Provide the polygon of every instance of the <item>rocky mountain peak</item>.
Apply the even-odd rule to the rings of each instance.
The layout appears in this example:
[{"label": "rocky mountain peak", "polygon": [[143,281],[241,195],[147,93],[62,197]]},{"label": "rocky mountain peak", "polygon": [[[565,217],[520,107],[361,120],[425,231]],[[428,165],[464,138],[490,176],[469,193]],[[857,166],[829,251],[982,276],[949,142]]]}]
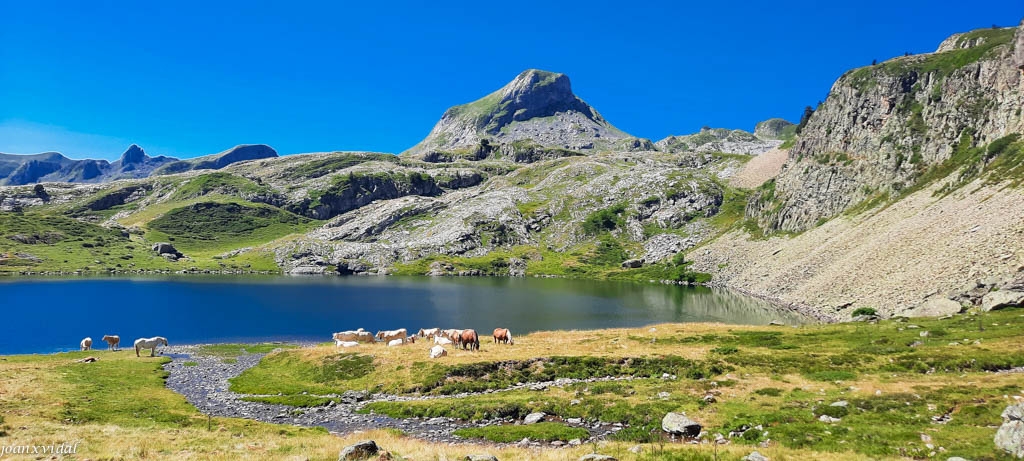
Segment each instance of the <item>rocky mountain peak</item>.
[{"label": "rocky mountain peak", "polygon": [[122,155],[120,159],[122,165],[142,163],[146,160],[147,156],[141,147],[133,143]]},{"label": "rocky mountain peak", "polygon": [[497,113],[489,114],[487,127],[492,134],[511,121],[522,121],[537,117],[552,116],[560,112],[577,111],[592,119],[604,121],[591,107],[573,94],[569,78],[564,74],[532,69],[520,73],[515,79],[500,90],[501,98],[496,108],[501,110]]},{"label": "rocky mountain peak", "polygon": [[417,145],[405,152],[406,155],[435,156],[440,153],[470,155],[482,145],[497,149],[513,143],[519,148],[525,145],[578,151],[602,148],[629,150],[635,147],[648,148],[653,145],[648,141],[634,138],[612,126],[593,108],[573,93],[569,78],[565,74],[533,69],[521,73],[505,86],[474,102],[449,108],[427,137]]}]

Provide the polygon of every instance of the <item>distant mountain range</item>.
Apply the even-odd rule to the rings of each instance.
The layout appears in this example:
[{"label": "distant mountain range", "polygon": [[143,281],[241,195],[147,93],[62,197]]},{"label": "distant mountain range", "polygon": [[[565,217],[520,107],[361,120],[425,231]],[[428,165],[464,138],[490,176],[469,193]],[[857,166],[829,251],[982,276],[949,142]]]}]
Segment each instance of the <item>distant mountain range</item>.
[{"label": "distant mountain range", "polygon": [[137,179],[157,175],[170,174],[199,169],[219,169],[236,162],[273,157],[278,157],[276,151],[267,145],[240,145],[220,153],[186,160],[163,156],[149,157],[139,145],[132,144],[117,161],[111,162],[104,160],[87,159],[77,160],[68,158],[57,152],[24,155],[0,153],[0,185],[21,185],[44,182],[99,183],[123,179]]},{"label": "distant mountain range", "polygon": [[[401,154],[406,157],[433,163],[459,160],[506,159],[526,163],[547,159],[618,151],[709,152],[759,154],[777,147],[786,139],[793,136],[793,123],[777,118],[759,123],[754,133],[738,130],[705,128],[691,135],[671,136],[657,142],[633,136],[613,126],[594,108],[573,93],[569,78],[564,74],[529,68],[498,90],[476,101],[449,108],[424,140]],[[57,152],[27,155],[0,154],[0,185],[22,185],[43,182],[96,183],[186,172],[191,170],[218,169],[240,161],[278,157],[277,151],[266,145],[241,145],[220,153],[186,160],[163,156],[149,157],[139,146],[132,144],[117,161],[70,159]]]}]

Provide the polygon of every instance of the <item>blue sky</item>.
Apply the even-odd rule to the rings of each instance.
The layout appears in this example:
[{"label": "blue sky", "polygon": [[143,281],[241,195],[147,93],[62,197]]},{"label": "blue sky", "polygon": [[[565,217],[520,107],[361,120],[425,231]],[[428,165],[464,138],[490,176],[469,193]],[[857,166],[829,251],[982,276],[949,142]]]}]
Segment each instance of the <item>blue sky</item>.
[{"label": "blue sky", "polygon": [[244,143],[267,143],[283,154],[333,150],[403,151],[424,137],[447,107],[474,100],[498,88],[528,67],[568,73],[575,91],[618,127],[637,136],[654,139],[696,131],[703,125],[750,129],[757,121],[776,116],[797,120],[804,106],[825,98],[832,83],[844,70],[909,52],[929,52],[951,33],[983,27],[1017,25],[1024,16],[1024,1],[998,0],[968,4],[950,1],[768,2],[605,2],[601,1],[427,2],[57,2],[0,1],[0,152],[23,153],[56,150],[73,157],[115,158],[133,141],[153,155],[198,156]]}]

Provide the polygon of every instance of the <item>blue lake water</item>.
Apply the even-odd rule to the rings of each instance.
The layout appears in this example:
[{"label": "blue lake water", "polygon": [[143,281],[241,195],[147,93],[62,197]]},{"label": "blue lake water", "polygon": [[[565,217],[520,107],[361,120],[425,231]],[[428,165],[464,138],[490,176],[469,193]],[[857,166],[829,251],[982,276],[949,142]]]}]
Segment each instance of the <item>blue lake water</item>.
[{"label": "blue lake water", "polygon": [[171,277],[76,279],[0,279],[0,303],[4,318],[0,323],[0,354],[45,353],[76,349],[81,338],[92,337],[97,348],[107,347],[99,339],[105,334],[117,334],[127,346],[139,337],[166,336],[172,345],[238,341],[329,341],[332,332],[360,328],[371,330],[406,328],[415,331],[422,327],[473,328],[485,335],[497,327],[509,328],[517,334],[540,330],[626,327],[668,322],[719,322],[735,324],[766,324],[774,319],[798,324],[808,321],[794,313],[778,310],[766,302],[723,290],[657,285],[556,279],[381,277],[282,277],[177,276]]}]

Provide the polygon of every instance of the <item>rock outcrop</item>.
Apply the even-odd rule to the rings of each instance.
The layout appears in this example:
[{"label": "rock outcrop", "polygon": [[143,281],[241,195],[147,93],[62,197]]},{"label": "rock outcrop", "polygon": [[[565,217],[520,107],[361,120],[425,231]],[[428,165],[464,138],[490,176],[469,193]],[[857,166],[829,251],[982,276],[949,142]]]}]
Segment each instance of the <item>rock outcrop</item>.
[{"label": "rock outcrop", "polygon": [[[721,128],[704,128],[698,133],[679,136],[670,136],[655,143],[655,147],[659,150],[667,152],[699,152],[704,153],[717,152],[752,155],[757,155],[771,150],[781,145],[783,141],[772,137],[761,137],[743,130],[732,130]],[[782,126],[786,121],[779,119],[771,119],[780,121],[771,123],[765,126],[759,125],[763,134],[774,131],[770,126]],[[780,133],[784,127],[778,129]]]},{"label": "rock outcrop", "polygon": [[1012,44],[1024,32],[1011,28],[979,30],[954,36],[940,47],[940,52],[894,58],[883,63],[849,71],[835,82],[827,99],[813,114],[790,153],[788,161],[772,186],[754,196],[747,211],[763,227],[775,230],[802,231],[863,201],[897,196],[920,181],[936,178],[928,174],[943,165],[952,172],[965,161],[967,149],[991,144],[1001,138],[1024,131],[1024,119],[1019,115],[1024,99],[1021,82],[1022,76]]},{"label": "rock outcrop", "polygon": [[787,137],[795,135],[796,124],[780,118],[773,118],[757,123],[755,126],[754,135],[760,139],[775,140],[781,140]]},{"label": "rock outcrop", "polygon": [[448,109],[426,138],[402,155],[433,161],[449,161],[455,157],[476,160],[501,154],[523,161],[566,155],[560,149],[575,151],[592,151],[596,149],[643,150],[651,147],[650,141],[632,137],[611,125],[593,108],[573,94],[568,76],[563,74],[531,69],[523,72],[503,88],[477,101]]},{"label": "rock outcrop", "polygon": [[697,437],[700,433],[702,428],[701,424],[689,418],[683,413],[668,412],[663,418],[662,423],[662,430],[671,435],[692,438]]},{"label": "rock outcrop", "polygon": [[996,447],[1017,458],[1024,458],[1024,404],[1020,403],[1008,406],[1002,413],[1003,422],[996,434],[994,440]]},{"label": "rock outcrop", "polygon": [[378,445],[372,440],[366,440],[346,447],[339,453],[339,461],[347,461],[364,460],[377,455],[380,451]]}]

